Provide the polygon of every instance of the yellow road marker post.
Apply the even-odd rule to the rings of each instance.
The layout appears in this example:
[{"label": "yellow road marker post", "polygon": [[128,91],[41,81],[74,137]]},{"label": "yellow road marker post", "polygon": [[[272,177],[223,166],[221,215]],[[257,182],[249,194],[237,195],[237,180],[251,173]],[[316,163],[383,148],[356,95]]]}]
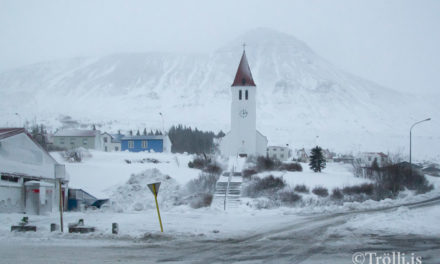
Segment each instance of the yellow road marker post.
[{"label": "yellow road marker post", "polygon": [[150,189],[154,196],[156,205],[157,211],[158,216],[161,230],[162,233],[163,231],[163,227],[160,214],[159,207],[157,199],[157,197],[160,185],[160,182],[155,183],[149,184],[148,185],[149,189]]}]

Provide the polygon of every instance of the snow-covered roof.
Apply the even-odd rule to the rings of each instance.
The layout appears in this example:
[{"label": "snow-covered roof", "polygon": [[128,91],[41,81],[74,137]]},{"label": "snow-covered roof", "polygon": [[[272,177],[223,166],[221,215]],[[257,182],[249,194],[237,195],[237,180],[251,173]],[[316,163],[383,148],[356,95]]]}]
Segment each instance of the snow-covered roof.
[{"label": "snow-covered roof", "polygon": [[125,135],[121,134],[111,134],[112,138],[111,142],[116,143],[120,143],[120,142],[123,137],[125,137]]},{"label": "snow-covered roof", "polygon": [[62,130],[58,131],[52,136],[57,137],[63,136],[64,138],[65,136],[72,137],[95,137],[95,136],[100,134],[100,131],[98,130],[89,130],[71,129],[65,129],[67,130]]},{"label": "snow-covered roof", "polygon": [[0,139],[1,139],[13,136],[21,133],[25,133],[26,132],[24,128],[0,128]]},{"label": "snow-covered roof", "polygon": [[252,75],[247,59],[245,51],[243,51],[243,55],[242,55],[240,63],[238,67],[234,81],[232,85],[233,86],[256,86],[252,77]]},{"label": "snow-covered roof", "polygon": [[121,138],[120,140],[143,140],[160,139],[164,139],[165,136],[163,135],[141,135],[139,136],[126,136]]}]

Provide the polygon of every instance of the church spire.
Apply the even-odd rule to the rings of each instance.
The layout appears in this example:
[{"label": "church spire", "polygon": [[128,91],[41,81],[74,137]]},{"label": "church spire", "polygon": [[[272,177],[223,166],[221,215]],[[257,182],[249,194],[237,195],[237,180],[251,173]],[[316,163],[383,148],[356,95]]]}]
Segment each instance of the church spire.
[{"label": "church spire", "polygon": [[234,81],[232,85],[233,86],[256,86],[252,77],[252,75],[247,59],[245,51],[245,44],[243,44],[243,52],[240,63],[238,67]]}]

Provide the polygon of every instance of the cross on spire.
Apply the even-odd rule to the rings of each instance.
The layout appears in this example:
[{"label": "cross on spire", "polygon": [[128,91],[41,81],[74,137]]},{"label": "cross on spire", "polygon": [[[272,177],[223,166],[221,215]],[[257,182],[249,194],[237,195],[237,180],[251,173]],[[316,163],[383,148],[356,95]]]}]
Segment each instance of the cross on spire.
[{"label": "cross on spire", "polygon": [[246,43],[244,43],[242,44],[243,48],[243,51],[245,51]]}]

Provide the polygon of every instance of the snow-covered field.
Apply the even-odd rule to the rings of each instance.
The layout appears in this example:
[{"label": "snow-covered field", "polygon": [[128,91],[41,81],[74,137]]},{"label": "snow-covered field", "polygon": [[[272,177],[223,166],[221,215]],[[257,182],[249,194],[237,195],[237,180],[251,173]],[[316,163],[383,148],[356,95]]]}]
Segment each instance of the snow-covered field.
[{"label": "snow-covered field", "polygon": [[[318,215],[330,215],[336,213],[347,213],[391,207],[430,199],[440,196],[440,178],[426,177],[437,187],[434,191],[419,196],[406,191],[399,199],[393,200],[387,199],[382,201],[348,202],[341,205],[325,204],[306,207],[281,207],[260,210],[243,203],[236,208],[225,210],[209,207],[194,209],[187,205],[161,206],[161,213],[165,233],[161,234],[152,195],[145,189],[147,199],[138,203],[151,204],[138,211],[126,208],[120,212],[111,207],[100,210],[89,210],[82,212],[64,212],[64,222],[67,229],[67,223],[77,222],[81,218],[85,220],[85,224],[97,227],[97,232],[89,235],[61,234],[57,232],[49,233],[50,223],[59,223],[59,214],[55,212],[46,216],[30,216],[30,222],[38,227],[38,231],[34,233],[19,234],[10,232],[10,225],[18,223],[23,214],[0,214],[0,236],[4,239],[19,239],[24,238],[32,240],[56,241],[58,239],[82,238],[102,241],[141,241],[146,238],[158,236],[167,239],[167,237],[218,239],[237,238],[269,232],[278,228],[306,221],[311,217]],[[200,171],[188,168],[187,163],[192,159],[191,155],[176,154],[115,152],[111,153],[92,151],[92,156],[80,163],[67,163],[66,167],[70,177],[72,187],[81,188],[101,198],[110,197],[115,189],[125,187],[131,175],[155,168],[175,180],[175,185],[181,187],[199,175]],[[422,207],[413,210],[403,207],[390,212],[372,215],[360,214],[350,218],[345,224],[329,230],[329,232],[350,232],[354,231],[362,233],[403,233],[431,235],[440,233],[436,220],[440,217],[438,205],[426,209]],[[277,176],[281,176],[291,185],[304,184],[311,188],[318,185],[328,188],[342,187],[367,181],[355,177],[351,174],[349,166],[330,162],[322,174],[312,172],[303,164],[304,172],[272,172]],[[111,224],[115,222],[119,224],[120,233],[116,236],[111,234]],[[143,163],[135,162],[146,158],[157,159],[159,163]],[[164,189],[158,197],[160,203],[170,191]],[[60,162],[62,157],[55,155]],[[130,165],[124,160],[131,160]]]}]

